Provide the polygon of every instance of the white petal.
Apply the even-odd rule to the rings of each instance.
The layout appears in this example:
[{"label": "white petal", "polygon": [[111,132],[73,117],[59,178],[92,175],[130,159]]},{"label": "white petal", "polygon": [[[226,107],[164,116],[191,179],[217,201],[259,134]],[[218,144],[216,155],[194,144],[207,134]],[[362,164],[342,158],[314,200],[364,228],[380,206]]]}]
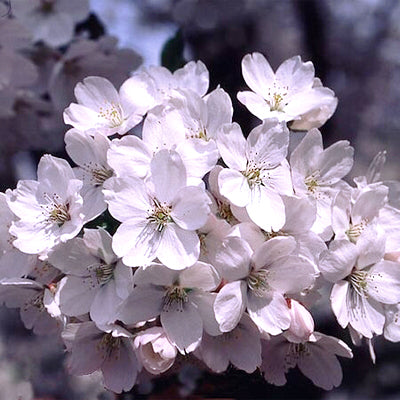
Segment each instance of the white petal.
[{"label": "white petal", "polygon": [[315,270],[313,265],[304,258],[292,255],[277,260],[268,266],[267,271],[269,272],[267,280],[271,287],[283,294],[288,293],[297,293],[303,290],[311,287],[315,280]]},{"label": "white petal", "polygon": [[287,357],[289,349],[290,343],[286,340],[284,336],[280,335],[271,338],[270,340],[262,340],[262,363],[261,370],[263,371],[265,379],[270,383],[278,386],[282,386],[286,384],[286,372],[288,372]]},{"label": "white petal", "polygon": [[254,265],[257,270],[261,268],[269,265],[276,261],[276,260],[289,255],[296,249],[296,240],[290,236],[284,237],[276,237],[269,240],[260,246],[254,254],[252,258]]},{"label": "white petal", "polygon": [[316,129],[311,129],[306,135],[300,143],[295,149],[292,153],[290,159],[290,164],[293,170],[300,174],[303,178],[307,177],[309,173],[313,172],[317,167],[316,163],[317,163],[320,154],[323,150],[322,137],[320,132]]},{"label": "white petal", "polygon": [[207,291],[211,291],[216,289],[220,283],[220,279],[217,273],[213,267],[209,264],[198,262],[190,267],[182,271],[179,276],[179,282],[181,287],[197,289],[201,289]]},{"label": "white petal", "polygon": [[179,309],[170,308],[161,313],[161,323],[171,343],[175,345],[182,354],[188,353],[194,351],[199,344],[201,340],[203,329],[203,324],[200,315],[195,307],[190,303],[185,304],[183,310]]},{"label": "white petal", "polygon": [[250,317],[261,330],[275,336],[283,331],[282,330],[289,328],[291,319],[289,309],[285,298],[280,293],[273,292],[269,297],[259,297],[251,294],[249,297],[247,306]]},{"label": "white petal", "polygon": [[349,322],[349,313],[351,312],[348,308],[347,300],[349,288],[349,282],[345,281],[340,281],[334,285],[332,289],[330,297],[332,309],[338,321],[342,328],[346,328]]},{"label": "white petal", "polygon": [[227,237],[222,243],[215,256],[215,265],[221,273],[222,277],[231,281],[245,278],[249,273],[252,250],[248,243],[239,237]]},{"label": "white petal", "polygon": [[227,166],[236,170],[241,171],[245,170],[247,161],[246,154],[246,150],[247,144],[246,140],[243,135],[242,131],[240,127],[237,123],[223,125],[221,129],[217,132],[217,145],[222,158]]},{"label": "white petal", "polygon": [[245,56],[242,61],[242,71],[244,79],[249,87],[255,92],[261,95],[267,95],[270,88],[275,78],[275,75],[270,65],[266,59],[262,54],[258,53],[252,53]]},{"label": "white petal", "polygon": [[67,274],[71,274],[79,276],[84,276],[88,274],[87,268],[100,263],[100,259],[91,254],[84,241],[79,238],[75,238],[58,246],[49,254],[48,259],[50,263],[58,269]]},{"label": "white petal", "polygon": [[246,209],[252,221],[264,230],[268,232],[281,230],[285,223],[285,207],[280,195],[266,187],[262,186],[256,186],[251,191],[251,201],[247,204]]},{"label": "white petal", "polygon": [[215,166],[219,158],[219,153],[215,142],[211,140],[207,142],[202,139],[193,138],[189,140],[185,140],[176,146],[176,150],[181,157],[186,169],[188,177],[196,177],[201,178]]},{"label": "white petal", "polygon": [[323,151],[319,159],[320,171],[320,177],[319,182],[324,185],[332,185],[349,173],[353,165],[353,159],[354,149],[350,146],[348,141],[343,140],[335,143]]},{"label": "white petal", "polygon": [[153,158],[150,165],[151,169],[152,179],[155,188],[156,198],[161,202],[171,203],[178,191],[186,186],[186,170],[181,158],[176,151],[160,150]]},{"label": "white petal", "polygon": [[400,269],[398,263],[389,261],[382,261],[373,266],[368,272],[367,285],[367,290],[369,295],[378,302],[386,304],[395,304],[400,302]]},{"label": "white petal", "polygon": [[109,210],[113,217],[120,221],[126,221],[132,217],[147,217],[147,211],[152,208],[151,200],[147,193],[146,187],[142,180],[137,178],[127,177],[125,179],[117,178],[112,178],[107,180],[104,185],[104,192],[105,199],[109,206]]},{"label": "white petal", "polygon": [[289,132],[285,124],[275,119],[268,119],[263,121],[263,123],[252,130],[249,135],[247,141],[247,158],[257,164],[262,164],[264,168],[270,169],[276,167],[286,158],[289,141]]},{"label": "white petal", "polygon": [[96,290],[88,285],[82,278],[73,276],[64,277],[59,285],[58,292],[61,312],[69,316],[79,316],[89,312],[91,305],[96,294]]},{"label": "white petal", "polygon": [[209,83],[209,73],[206,67],[203,62],[199,61],[195,62],[191,61],[183,67],[175,71],[173,75],[177,83],[178,87],[187,88],[191,89],[195,92],[200,96],[204,96],[208,89]]},{"label": "white petal", "polygon": [[242,91],[237,94],[238,100],[247,107],[250,112],[257,117],[262,120],[269,118],[276,117],[270,110],[270,106],[266,102],[262,95],[248,91]]},{"label": "white petal", "polygon": [[329,251],[326,251],[321,254],[321,258],[319,268],[324,278],[332,282],[336,282],[348,276],[352,270],[358,257],[358,253],[355,245],[347,240],[336,240],[331,243]]},{"label": "white petal", "polygon": [[340,364],[335,355],[327,353],[325,349],[321,348],[317,345],[308,344],[310,349],[309,354],[299,357],[298,366],[301,372],[310,379],[311,379],[315,386],[321,387],[326,390],[330,390],[335,387],[339,386],[342,380],[342,370]]},{"label": "white petal", "polygon": [[245,313],[235,330],[235,334],[231,336],[234,338],[229,343],[230,347],[229,351],[231,363],[238,368],[247,372],[250,373],[254,372],[261,364],[261,350],[260,335],[258,329],[249,317]]},{"label": "white petal", "polygon": [[234,204],[239,207],[244,207],[248,205],[251,199],[251,190],[248,183],[246,178],[239,172],[235,170],[231,169],[223,169],[220,173],[218,179],[219,188],[221,195],[227,198]]},{"label": "white petal", "polygon": [[216,319],[222,332],[228,332],[235,328],[241,318],[246,307],[247,299],[246,290],[247,292],[246,283],[241,281],[235,281],[224,285],[217,295],[214,305],[214,310]]},{"label": "white petal", "polygon": [[314,223],[315,219],[316,211],[315,204],[307,198],[301,198],[286,196],[281,196],[285,206],[285,211],[286,219],[285,224],[282,229],[285,232],[292,234],[297,234],[308,231]]},{"label": "white petal", "polygon": [[137,371],[139,367],[137,359],[133,349],[132,343],[127,339],[122,339],[118,347],[114,348],[113,350],[105,360],[101,368],[103,374],[105,387],[116,393],[120,393],[123,391],[128,391],[132,388],[136,381]]},{"label": "white petal", "polygon": [[152,153],[146,144],[142,140],[137,137],[132,135],[122,137],[122,139],[116,139],[111,142],[110,150],[108,151],[107,156],[108,164],[113,168],[117,175],[121,177],[129,175],[130,176],[142,178],[146,177],[150,172],[150,162],[152,157]]},{"label": "white petal", "polygon": [[313,64],[310,62],[303,62],[299,56],[296,56],[284,61],[278,68],[276,72],[276,79],[283,84],[288,86],[291,94],[300,92],[309,89],[313,86],[315,73]]},{"label": "white petal", "polygon": [[198,187],[191,186],[183,188],[175,195],[172,205],[171,216],[175,223],[179,225],[182,229],[193,230],[199,229],[204,226],[210,213],[210,199],[204,190]]},{"label": "white petal", "polygon": [[171,269],[179,270],[194,264],[198,260],[200,253],[200,243],[199,238],[196,232],[184,230],[175,224],[168,224],[163,231],[162,238],[157,251],[157,256],[161,262]]},{"label": "white petal", "polygon": [[229,364],[229,357],[226,345],[222,344],[223,336],[211,336],[204,333],[201,344],[200,349],[201,358],[206,365],[213,371],[217,373],[224,372],[228,368]]},{"label": "white petal", "polygon": [[212,293],[197,291],[193,291],[195,292],[190,293],[190,299],[197,307],[197,309],[203,321],[203,328],[205,332],[210,335],[216,336],[221,334],[218,323],[215,317],[214,310],[213,306],[217,295],[216,293]]},{"label": "white petal", "polygon": [[149,320],[158,316],[162,310],[163,298],[166,291],[160,287],[152,287],[147,285],[145,286],[141,286],[135,287],[132,293],[123,304],[116,318],[127,324],[134,324],[143,321]]},{"label": "white petal", "polygon": [[141,218],[133,218],[121,224],[114,235],[112,244],[113,250],[119,257],[123,257],[124,264],[132,267],[136,266],[147,265],[156,257],[156,253],[162,240],[161,234],[149,223]]},{"label": "white petal", "polygon": [[94,299],[90,308],[90,316],[93,321],[99,326],[105,325],[114,322],[117,318],[117,312],[118,308],[123,301],[118,295],[116,289],[116,285],[115,280],[111,280],[111,281],[99,288]]},{"label": "white petal", "polygon": [[133,278],[135,286],[152,285],[160,286],[165,287],[171,286],[178,281],[179,276],[179,272],[171,269],[161,264],[154,263],[147,267],[141,267],[136,270]]},{"label": "white petal", "polygon": [[215,140],[217,131],[224,123],[231,123],[232,119],[233,110],[232,106],[232,102],[228,94],[222,88],[217,88],[207,95],[204,99],[206,100],[208,117],[207,124],[207,133],[211,135]]},{"label": "white petal", "polygon": [[101,77],[92,76],[84,79],[82,83],[78,83],[74,91],[75,96],[79,103],[96,111],[104,104],[104,99],[110,103],[119,104],[119,96],[117,91],[110,81],[105,78]]}]

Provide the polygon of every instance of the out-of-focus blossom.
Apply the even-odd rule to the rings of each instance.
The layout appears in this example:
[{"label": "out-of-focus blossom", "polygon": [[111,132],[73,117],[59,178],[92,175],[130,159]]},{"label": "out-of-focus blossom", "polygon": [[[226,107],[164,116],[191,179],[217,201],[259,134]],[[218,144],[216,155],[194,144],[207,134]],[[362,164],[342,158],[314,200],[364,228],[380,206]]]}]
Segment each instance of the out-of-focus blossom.
[{"label": "out-of-focus blossom", "polygon": [[33,36],[33,41],[42,41],[50,46],[57,47],[65,44],[73,38],[75,23],[82,21],[89,15],[89,0],[32,0],[28,1],[22,0],[13,0],[12,5],[12,14],[25,26],[30,30]]}]

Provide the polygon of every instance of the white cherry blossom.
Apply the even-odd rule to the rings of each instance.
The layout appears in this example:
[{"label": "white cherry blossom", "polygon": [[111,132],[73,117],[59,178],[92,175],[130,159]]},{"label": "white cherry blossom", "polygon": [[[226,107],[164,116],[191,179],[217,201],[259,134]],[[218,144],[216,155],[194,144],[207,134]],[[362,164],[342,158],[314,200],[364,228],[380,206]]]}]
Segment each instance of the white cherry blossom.
[{"label": "white cherry blossom", "polygon": [[254,115],[263,120],[267,118],[277,118],[281,121],[290,121],[295,120],[295,129],[308,129],[321,126],[333,113],[337,104],[337,100],[331,90],[322,86],[321,82],[314,77],[314,65],[310,62],[303,62],[299,56],[292,57],[281,64],[275,74],[264,56],[259,53],[252,53],[245,56],[242,61],[242,71],[244,79],[252,91],[239,92],[237,97]]},{"label": "white cherry blossom", "polygon": [[42,41],[51,46],[56,47],[64,45],[72,39],[74,32],[75,23],[81,21],[87,17],[89,13],[89,0],[32,0],[28,2],[24,0],[14,0],[12,6],[12,11],[15,17],[19,20],[32,32],[34,41]]},{"label": "white cherry blossom", "polygon": [[312,129],[306,135],[290,156],[290,164],[295,194],[302,197],[307,197],[316,203],[317,211],[316,220],[311,230],[320,235],[323,240],[327,241],[332,237],[333,233],[331,225],[331,210],[333,201],[339,190],[350,188],[342,179],[351,170],[353,163],[353,157],[354,149],[350,146],[348,141],[343,140],[335,143],[326,149],[323,149],[322,137],[320,132],[316,129]]},{"label": "white cherry blossom", "polygon": [[286,126],[275,119],[270,119],[253,129],[246,140],[239,125],[235,123],[223,126],[217,137],[217,143],[222,159],[228,167],[220,172],[218,180],[220,193],[224,196],[233,204],[239,207],[244,207],[252,220],[265,231],[278,230],[285,224],[285,212],[281,194],[291,195],[293,191],[289,167],[285,158],[287,153],[289,134]]},{"label": "white cherry blossom", "polygon": [[384,304],[394,305],[400,302],[400,270],[395,262],[383,260],[385,245],[384,238],[377,239],[373,237],[361,247],[346,240],[336,240],[331,243],[329,250],[321,254],[320,270],[325,279],[335,283],[332,289],[331,296],[332,309],[340,325],[344,328],[349,325],[360,334],[367,338],[372,338],[373,334],[382,335],[385,322]]},{"label": "white cherry blossom", "polygon": [[200,347],[196,350],[195,355],[199,357],[210,369],[217,373],[225,372],[230,363],[236,367],[249,373],[254,372],[261,364],[261,346],[260,333],[257,327],[247,314],[243,314],[241,321],[238,324],[231,332],[224,333],[214,336],[208,334],[204,332]]},{"label": "white cherry blossom", "polygon": [[294,254],[296,243],[292,237],[281,237],[273,238],[257,248],[254,254],[250,246],[243,240],[238,237],[227,237],[216,256],[216,266],[222,278],[227,282],[218,292],[214,306],[216,319],[222,332],[228,332],[235,328],[246,309],[252,319],[261,330],[271,334],[279,334],[283,330],[289,328],[291,319],[289,309],[284,295],[297,293],[311,286],[315,279],[315,270],[312,264],[305,259]]},{"label": "white cherry blossom", "polygon": [[[78,104],[72,103],[64,112],[64,122],[83,132],[93,135],[97,132],[109,136],[117,133],[122,135],[141,122],[143,115],[143,110],[135,103],[128,99],[121,87],[119,94],[112,83],[106,78],[92,76],[86,78],[76,86],[74,91]],[[140,98],[140,86],[134,90],[134,94]]]},{"label": "white cherry blossom", "polygon": [[163,148],[176,150],[180,155],[188,171],[188,176],[196,178],[198,181],[216,165],[219,155],[216,143],[217,133],[221,126],[232,121],[232,115],[233,111],[231,101],[228,94],[219,88],[202,98],[192,91],[180,91],[166,103],[151,110],[146,117],[143,128],[143,141],[155,152]]},{"label": "white cherry blossom", "polygon": [[209,206],[210,200],[203,189],[193,186],[187,186],[186,170],[179,155],[173,151],[163,150],[155,155],[151,163],[151,180],[146,183],[138,178],[129,177],[125,178],[113,178],[106,181],[104,193],[111,215],[122,222],[113,237],[113,249],[126,265],[133,266],[147,265],[156,258],[169,267],[175,269],[182,269],[195,263],[198,259],[200,252],[200,242],[196,230],[202,227],[207,221],[210,210]]},{"label": "white cherry blossom", "polygon": [[119,393],[130,390],[136,382],[137,374],[141,369],[141,365],[137,358],[134,347],[131,333],[123,328],[115,325],[113,330],[106,332],[99,330],[94,323],[90,322],[74,323],[68,324],[62,335],[68,351],[67,367],[71,374],[80,376],[90,374],[97,370],[101,370],[103,377],[105,387],[114,392]]},{"label": "white cherry blossom", "polygon": [[118,308],[128,296],[133,288],[132,277],[132,269],[124,265],[113,252],[111,247],[112,237],[104,229],[86,229],[83,238],[75,238],[56,247],[48,256],[48,261],[66,275],[59,283],[56,294],[57,300],[63,313],[68,316],[79,316],[89,312],[92,320],[100,327],[104,326],[115,321]]},{"label": "white cherry blossom", "polygon": [[156,66],[144,67],[139,70],[130,78],[125,82],[124,89],[128,97],[135,96],[135,102],[137,98],[134,92],[137,82],[141,82],[145,90],[143,94],[142,104],[146,104],[149,109],[158,105],[171,98],[177,89],[187,89],[202,97],[206,94],[209,86],[209,73],[205,65],[200,61],[190,61],[183,67],[172,73],[166,68],[161,66]]},{"label": "white cherry blossom", "polygon": [[65,317],[63,316],[54,300],[54,288],[31,279],[22,278],[14,279],[8,278],[0,280],[0,302],[10,308],[19,308],[21,319],[27,329],[33,329],[34,334],[43,335],[50,335],[59,334],[66,322]]},{"label": "white cherry blossom", "polygon": [[60,242],[64,242],[78,235],[83,225],[86,221],[83,212],[83,200],[80,194],[82,181],[76,179],[73,170],[66,161],[46,154],[41,159],[38,166],[38,181],[31,180],[19,181],[16,189],[12,190],[8,189],[6,193],[8,206],[19,219],[11,224],[10,232],[15,238],[13,245],[23,252],[30,254],[45,254],[53,247]]},{"label": "white cherry blossom", "polygon": [[296,367],[317,386],[326,390],[330,390],[340,385],[342,378],[342,370],[339,362],[337,356],[352,358],[352,351],[344,342],[334,337],[328,336],[318,332],[314,332],[308,340],[297,343],[289,342],[283,334],[264,341],[262,354],[263,360],[261,368],[267,381],[275,385],[281,386],[286,383],[286,373],[291,369]]},{"label": "white cherry blossom", "polygon": [[139,268],[134,275],[135,287],[121,309],[117,318],[127,324],[133,324],[160,316],[161,324],[169,340],[182,354],[192,352],[199,346],[204,329],[214,335],[219,331],[213,315],[212,307],[215,296],[209,292],[215,290],[220,283],[220,279],[217,273],[211,265],[202,262],[198,262],[182,271],[176,271],[159,264],[154,264],[146,268]]}]

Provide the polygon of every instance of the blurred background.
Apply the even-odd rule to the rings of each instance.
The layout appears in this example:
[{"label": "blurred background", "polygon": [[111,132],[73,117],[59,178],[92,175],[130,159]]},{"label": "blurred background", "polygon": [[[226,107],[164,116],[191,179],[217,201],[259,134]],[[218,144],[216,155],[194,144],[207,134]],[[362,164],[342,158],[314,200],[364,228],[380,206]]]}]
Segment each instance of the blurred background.
[{"label": "blurred background", "polygon": [[[25,14],[19,11],[21,0],[0,2],[0,190],[15,186],[17,180],[34,178],[37,161],[43,153],[50,153],[66,158],[63,148],[63,138],[67,129],[62,120],[62,110],[73,101],[73,87],[87,75],[103,75],[118,86],[140,65],[164,65],[173,68],[185,61],[202,59],[210,71],[210,90],[219,85],[231,95],[234,107],[234,118],[247,133],[258,121],[236,99],[236,93],[246,87],[241,75],[240,62],[245,54],[256,51],[263,53],[275,70],[286,59],[299,54],[304,61],[311,60],[322,83],[334,91],[340,102],[334,116],[321,128],[326,146],[340,139],[348,139],[355,148],[355,164],[350,178],[363,174],[377,152],[387,149],[387,161],[382,174],[384,179],[400,179],[400,2],[395,0],[91,0],[86,11],[86,0],[74,1],[82,16],[73,21],[75,28],[71,36],[54,43],[43,34],[34,31]],[[345,377],[341,387],[330,392],[317,389],[297,371],[289,373],[287,386],[279,388],[266,384],[258,372],[250,375],[233,370],[219,376],[203,373],[194,365],[190,365],[179,373],[141,385],[131,393],[116,397],[124,400],[140,398],[267,398],[344,400],[349,399],[398,399],[400,395],[400,346],[378,339],[375,343],[377,362],[373,366],[366,347],[355,348],[353,361],[341,360]],[[23,326],[17,311],[2,307],[0,315],[0,400],[29,399],[77,400],[114,399],[113,395],[102,390],[99,376],[81,378],[70,377],[64,370],[62,344],[57,338],[37,336]],[[348,333],[338,328],[326,304],[316,316],[317,330],[336,336],[350,343]],[[28,32],[24,37],[21,29],[5,29],[4,20],[18,20]],[[5,50],[19,55],[12,69],[5,61]]]}]

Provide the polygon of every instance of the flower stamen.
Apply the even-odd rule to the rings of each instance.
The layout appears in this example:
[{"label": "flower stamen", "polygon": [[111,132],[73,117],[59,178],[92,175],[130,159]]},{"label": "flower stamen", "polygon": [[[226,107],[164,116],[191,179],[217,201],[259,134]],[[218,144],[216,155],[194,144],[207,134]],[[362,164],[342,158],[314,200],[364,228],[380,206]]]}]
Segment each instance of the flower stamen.
[{"label": "flower stamen", "polygon": [[188,293],[192,290],[187,288],[183,288],[177,285],[172,286],[167,288],[163,298],[163,311],[168,312],[172,305],[176,303],[176,311],[182,312],[183,310],[184,304],[188,302]]},{"label": "flower stamen", "polygon": [[259,297],[263,297],[267,291],[269,291],[270,288],[267,279],[269,273],[270,272],[265,269],[261,269],[257,271],[252,271],[247,278],[247,285],[250,290],[252,290],[255,295]]}]

